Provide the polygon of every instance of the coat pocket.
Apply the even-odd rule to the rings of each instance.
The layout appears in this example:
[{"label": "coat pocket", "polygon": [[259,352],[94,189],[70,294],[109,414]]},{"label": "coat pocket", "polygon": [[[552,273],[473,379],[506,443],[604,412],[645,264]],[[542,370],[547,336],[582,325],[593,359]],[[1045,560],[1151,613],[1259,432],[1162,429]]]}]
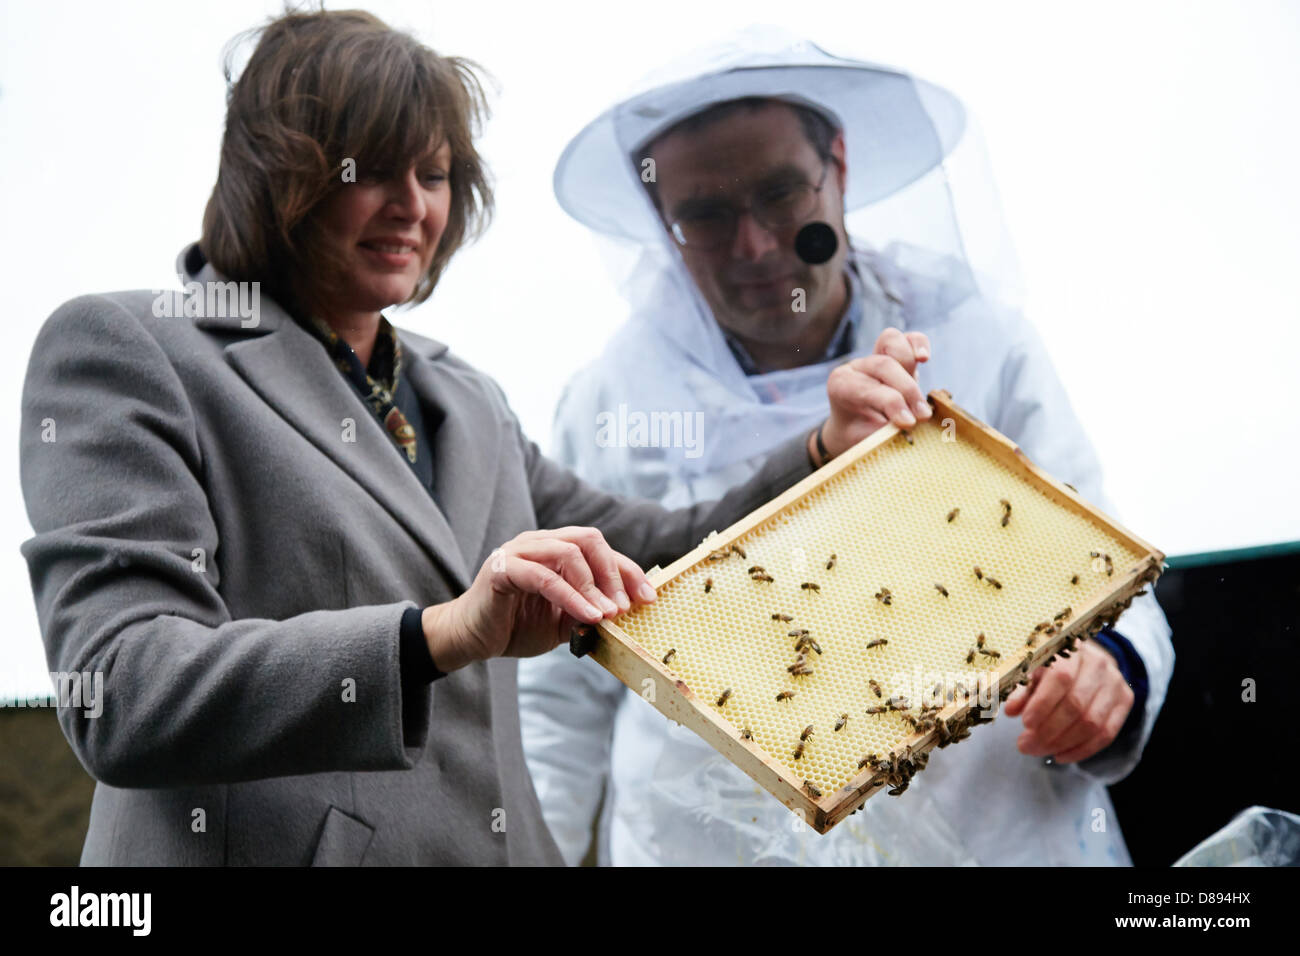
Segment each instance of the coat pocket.
[{"label": "coat pocket", "polygon": [[316,867],[329,866],[357,866],[361,864],[374,835],[374,828],[331,805],[327,814],[311,865]]}]

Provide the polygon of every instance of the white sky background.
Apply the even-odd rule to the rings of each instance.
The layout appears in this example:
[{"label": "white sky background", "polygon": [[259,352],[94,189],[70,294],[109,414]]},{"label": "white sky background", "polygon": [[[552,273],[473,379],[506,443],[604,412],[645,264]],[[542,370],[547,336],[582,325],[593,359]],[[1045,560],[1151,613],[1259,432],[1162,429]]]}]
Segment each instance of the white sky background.
[{"label": "white sky background", "polygon": [[[498,217],[485,239],[456,258],[431,301],[397,322],[443,341],[501,383],[529,435],[547,448],[551,414],[565,378],[596,354],[625,311],[589,234],[561,212],[550,189],[553,165],[568,138],[650,70],[703,42],[755,21],[785,27],[836,53],[901,67],[954,90],[979,120],[1024,278],[1028,306],[1103,462],[1109,491],[1127,527],[1170,554],[1298,540],[1296,412],[1289,406],[1300,333],[1292,279],[1300,265],[1300,110],[1300,2],[818,2],[501,3],[478,2],[330,3],[331,8],[361,5],[444,53],[470,57],[487,67],[500,86],[482,149],[497,179]],[[31,534],[18,481],[18,408],[27,358],[40,324],[62,301],[87,292],[175,286],[174,259],[183,244],[198,238],[202,212],[215,177],[225,108],[220,54],[227,39],[281,9],[269,0],[202,2],[67,2],[4,0],[0,8],[0,266],[12,371],[0,384],[0,589],[9,613],[0,638],[0,695],[48,687],[29,579],[17,546]]]}]

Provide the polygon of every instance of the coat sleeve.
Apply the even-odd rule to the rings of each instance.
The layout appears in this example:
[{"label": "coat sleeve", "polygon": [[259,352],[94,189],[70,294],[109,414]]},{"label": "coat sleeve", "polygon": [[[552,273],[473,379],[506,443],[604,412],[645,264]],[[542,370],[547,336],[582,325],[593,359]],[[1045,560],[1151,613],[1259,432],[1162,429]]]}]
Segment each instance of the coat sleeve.
[{"label": "coat sleeve", "polygon": [[538,528],[551,528],[572,525],[597,527],[614,549],[632,558],[643,567],[667,565],[699,544],[710,531],[721,531],[813,472],[806,448],[807,434],[796,435],[774,448],[757,474],[716,501],[702,502],[671,511],[652,501],[607,493],[577,477],[572,471],[546,457],[521,431],[516,420],[517,437],[522,445]]},{"label": "coat sleeve", "polygon": [[[1038,333],[1028,322],[1019,319],[1013,326],[1012,344],[1001,370],[998,407],[993,426],[1019,444],[1027,456],[1056,477],[1074,485],[1083,497],[1111,516],[1120,519],[1103,490],[1101,465],[1092,444],[1075,414]],[[1131,642],[1147,671],[1149,687],[1143,718],[1139,726],[1093,757],[1079,763],[1077,768],[1106,784],[1118,782],[1136,767],[1165,699],[1175,660],[1170,626],[1152,592],[1135,599],[1113,628]]]},{"label": "coat sleeve", "polygon": [[[305,613],[284,620],[233,618],[218,588],[221,561],[248,558],[224,555],[203,480],[202,450],[187,392],[163,349],[141,320],[108,298],[90,295],[65,304],[45,322],[34,344],[22,396],[20,459],[22,489],[34,535],[22,544],[50,670],[102,679],[102,700],[93,708],[60,708],[57,716],[74,751],[91,776],[116,787],[177,787],[331,771],[411,768],[426,742],[430,697],[402,708],[399,658],[400,619],[412,602]],[[344,681],[355,681],[355,701],[345,699]]]}]

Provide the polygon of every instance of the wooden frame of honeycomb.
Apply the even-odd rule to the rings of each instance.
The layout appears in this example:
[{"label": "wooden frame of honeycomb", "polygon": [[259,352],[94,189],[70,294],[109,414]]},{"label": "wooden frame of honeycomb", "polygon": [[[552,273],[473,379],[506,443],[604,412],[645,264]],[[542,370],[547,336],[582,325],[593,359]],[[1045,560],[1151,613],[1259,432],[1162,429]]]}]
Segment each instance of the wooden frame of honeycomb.
[{"label": "wooden frame of honeycomb", "polygon": [[1014,443],[958,408],[945,390],[928,395],[934,416],[908,431],[887,425],[801,482],[663,569],[649,572],[660,596],[655,604],[634,608],[574,641],[574,653],[590,652],[595,660],[671,719],[690,728],[822,834],[883,790],[899,796],[933,750],[966,739],[972,726],[990,720],[1016,685],[1114,620],[1163,571],[1164,555],[1127,531],[1028,460]]}]

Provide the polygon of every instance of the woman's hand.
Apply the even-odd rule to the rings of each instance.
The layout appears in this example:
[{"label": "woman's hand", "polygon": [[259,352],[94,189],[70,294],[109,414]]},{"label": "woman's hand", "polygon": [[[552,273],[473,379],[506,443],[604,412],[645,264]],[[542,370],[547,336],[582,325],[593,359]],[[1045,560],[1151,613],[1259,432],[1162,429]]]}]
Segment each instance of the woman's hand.
[{"label": "woman's hand", "polygon": [[[916,367],[930,357],[928,338],[922,333],[887,328],[878,338],[871,356],[855,359],[835,368],[828,377],[827,389],[830,402],[830,416],[821,428],[823,442],[832,459],[888,423],[904,428],[914,427],[918,419],[926,420],[933,414],[917,381]],[[824,462],[818,453],[813,460]],[[816,447],[810,435],[810,448]]]},{"label": "woman's hand", "polygon": [[527,657],[545,653],[566,639],[574,622],[590,624],[613,617],[632,606],[628,594],[635,595],[639,603],[653,602],[656,594],[644,572],[631,559],[611,549],[599,530],[585,526],[565,528],[524,532],[492,552],[484,562],[469,590],[450,602],[424,609],[422,623],[431,654],[440,671],[449,672],[474,661],[500,656]]}]

